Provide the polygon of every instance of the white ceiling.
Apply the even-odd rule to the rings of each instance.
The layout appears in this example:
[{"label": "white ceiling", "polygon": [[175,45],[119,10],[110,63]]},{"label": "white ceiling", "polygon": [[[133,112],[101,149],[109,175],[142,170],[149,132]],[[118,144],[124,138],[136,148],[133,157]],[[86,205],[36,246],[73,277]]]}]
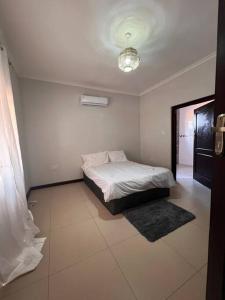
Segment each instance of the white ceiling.
[{"label": "white ceiling", "polygon": [[[14,64],[20,76],[44,80],[55,81],[78,85],[94,87],[119,91],[130,94],[141,94],[147,89],[193,63],[216,51],[217,1],[213,0],[115,0],[46,0],[42,1],[32,0],[0,0],[0,24],[12,56]],[[132,31],[131,46],[136,47],[141,57],[141,64],[138,69],[130,73],[122,73],[117,66],[117,57],[125,43],[123,36],[126,31]]]}]

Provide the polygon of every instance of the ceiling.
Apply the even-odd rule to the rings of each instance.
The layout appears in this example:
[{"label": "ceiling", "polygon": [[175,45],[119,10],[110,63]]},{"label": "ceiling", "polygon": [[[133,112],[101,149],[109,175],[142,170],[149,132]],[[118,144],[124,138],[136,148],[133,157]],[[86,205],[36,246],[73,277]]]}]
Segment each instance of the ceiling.
[{"label": "ceiling", "polygon": [[[0,25],[12,57],[13,63],[19,75],[25,77],[112,90],[130,94],[141,94],[147,89],[186,67],[207,56],[216,50],[217,1],[207,0],[121,0],[47,0],[43,1],[31,0],[0,0]],[[140,67],[135,71],[128,73],[121,72],[117,66],[117,58],[123,47],[126,47],[128,42],[124,38],[126,31],[133,33],[128,45],[137,48],[141,59]]]}]

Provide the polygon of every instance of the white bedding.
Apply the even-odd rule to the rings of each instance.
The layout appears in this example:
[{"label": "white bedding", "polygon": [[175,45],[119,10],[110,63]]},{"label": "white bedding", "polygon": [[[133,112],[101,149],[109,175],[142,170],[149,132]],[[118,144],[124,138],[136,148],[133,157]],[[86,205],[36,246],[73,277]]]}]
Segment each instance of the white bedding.
[{"label": "white bedding", "polygon": [[144,191],[153,188],[169,188],[175,185],[175,182],[171,171],[168,169],[160,167],[154,167],[129,161],[123,162],[113,162],[83,169],[86,175],[95,182],[96,185],[100,187],[104,195],[105,202],[109,202],[109,201],[114,199],[118,199],[133,193],[138,192]]}]

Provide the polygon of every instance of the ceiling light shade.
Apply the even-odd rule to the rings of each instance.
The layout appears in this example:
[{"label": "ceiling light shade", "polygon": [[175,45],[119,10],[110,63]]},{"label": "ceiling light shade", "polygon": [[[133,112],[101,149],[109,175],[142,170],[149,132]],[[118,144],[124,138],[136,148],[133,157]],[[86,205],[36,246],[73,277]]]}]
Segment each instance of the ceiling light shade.
[{"label": "ceiling light shade", "polygon": [[140,61],[137,50],[131,47],[124,49],[120,54],[118,60],[118,65],[120,69],[124,72],[129,72],[136,69],[139,65]]}]

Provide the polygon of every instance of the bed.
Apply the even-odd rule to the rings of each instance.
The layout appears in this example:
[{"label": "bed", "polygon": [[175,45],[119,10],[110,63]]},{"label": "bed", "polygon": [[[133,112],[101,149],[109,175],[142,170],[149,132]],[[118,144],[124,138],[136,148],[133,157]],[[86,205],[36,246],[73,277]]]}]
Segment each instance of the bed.
[{"label": "bed", "polygon": [[157,198],[168,197],[170,189],[175,183],[173,176],[171,171],[165,168],[146,165],[127,160],[126,155],[121,159],[111,159],[107,158],[107,151],[104,159],[100,159],[96,164],[85,162],[82,168],[83,170],[84,181],[106,208],[113,214],[119,213],[126,209]]}]

